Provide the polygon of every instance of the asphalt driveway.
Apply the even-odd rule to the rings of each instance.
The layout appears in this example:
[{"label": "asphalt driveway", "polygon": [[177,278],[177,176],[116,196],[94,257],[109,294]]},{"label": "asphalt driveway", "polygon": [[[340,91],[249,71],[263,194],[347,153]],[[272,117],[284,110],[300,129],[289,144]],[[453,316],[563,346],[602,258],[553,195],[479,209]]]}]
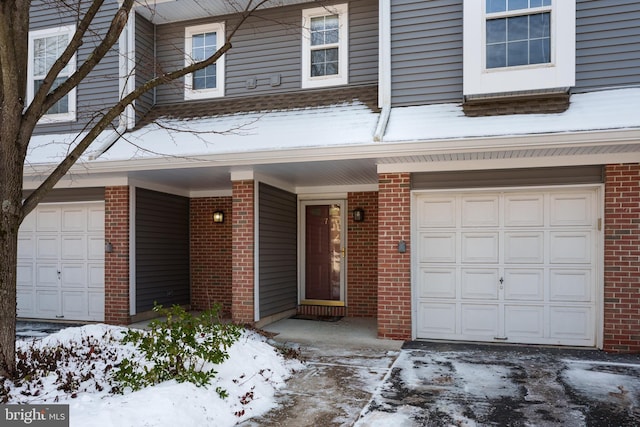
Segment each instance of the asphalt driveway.
[{"label": "asphalt driveway", "polygon": [[411,342],[406,343],[387,376],[377,389],[355,425],[359,427],[370,426],[536,426],[640,426],[640,355],[613,355],[598,351],[532,347]]}]

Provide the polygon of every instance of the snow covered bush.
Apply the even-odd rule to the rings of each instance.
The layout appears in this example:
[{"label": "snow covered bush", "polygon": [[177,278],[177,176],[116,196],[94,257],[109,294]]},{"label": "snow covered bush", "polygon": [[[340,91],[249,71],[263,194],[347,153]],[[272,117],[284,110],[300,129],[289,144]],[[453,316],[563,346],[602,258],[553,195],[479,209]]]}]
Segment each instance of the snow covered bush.
[{"label": "snow covered bush", "polygon": [[[178,382],[189,382],[199,386],[208,385],[217,373],[213,367],[228,359],[228,349],[241,336],[241,327],[220,321],[218,314],[220,309],[219,305],[198,315],[193,315],[176,305],[168,310],[157,304],[153,309],[166,319],[161,320],[157,319],[150,322],[148,330],[131,329],[124,333],[122,342],[134,344],[144,359],[124,358],[115,369],[113,377],[116,383],[113,391],[122,393],[126,389],[137,390],[169,380],[174,379]],[[225,397],[226,391],[218,387],[217,392],[221,397]]]}]

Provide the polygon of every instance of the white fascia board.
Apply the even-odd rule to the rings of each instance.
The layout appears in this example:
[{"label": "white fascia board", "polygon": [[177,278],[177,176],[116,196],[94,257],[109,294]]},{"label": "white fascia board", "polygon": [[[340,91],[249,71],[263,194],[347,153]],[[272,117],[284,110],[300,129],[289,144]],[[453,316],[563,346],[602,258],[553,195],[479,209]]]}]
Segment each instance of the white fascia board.
[{"label": "white fascia board", "polygon": [[574,166],[600,164],[635,163],[640,162],[640,152],[625,153],[592,154],[584,155],[562,155],[538,157],[509,158],[497,159],[457,160],[445,161],[414,163],[380,164],[377,169],[378,173],[403,173],[426,172],[435,172],[465,170],[516,169],[538,167],[549,167]]},{"label": "white fascia board", "polygon": [[[129,184],[127,176],[109,176],[107,177],[95,175],[89,175],[86,170],[82,175],[78,174],[69,174],[64,177],[55,185],[54,189],[65,188],[97,187],[118,186],[124,186]],[[41,184],[44,179],[42,175],[38,175],[31,177],[25,177],[23,185],[23,189],[28,190],[34,190]]]},{"label": "white fascia board", "polygon": [[189,192],[189,198],[201,198],[228,197],[232,197],[232,190],[197,190]]}]

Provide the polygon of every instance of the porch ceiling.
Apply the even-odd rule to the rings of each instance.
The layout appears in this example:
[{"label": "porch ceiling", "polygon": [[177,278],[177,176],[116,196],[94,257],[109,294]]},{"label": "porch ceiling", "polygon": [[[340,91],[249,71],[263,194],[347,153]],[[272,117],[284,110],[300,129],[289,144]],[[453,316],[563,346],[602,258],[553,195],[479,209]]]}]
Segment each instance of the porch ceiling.
[{"label": "porch ceiling", "polygon": [[[305,187],[326,187],[328,193],[338,186],[368,186],[377,185],[378,179],[377,175],[376,158],[350,160],[302,162],[258,165],[251,168],[256,177],[265,177],[272,181],[276,181],[294,191],[303,192]],[[191,194],[201,192],[231,191],[231,166],[217,167],[206,166],[195,168],[153,170],[129,172],[129,177],[137,181],[148,182],[169,187]]]}]

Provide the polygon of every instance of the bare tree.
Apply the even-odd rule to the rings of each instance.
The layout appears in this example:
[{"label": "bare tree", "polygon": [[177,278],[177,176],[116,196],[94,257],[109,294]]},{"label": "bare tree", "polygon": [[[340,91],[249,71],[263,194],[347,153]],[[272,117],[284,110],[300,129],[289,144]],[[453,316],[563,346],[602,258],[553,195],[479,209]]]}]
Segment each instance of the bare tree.
[{"label": "bare tree", "polygon": [[88,37],[95,37],[90,28],[99,12],[105,7],[105,0],[69,0],[56,2],[66,6],[68,13],[76,13],[77,25],[67,47],[53,64],[30,103],[26,103],[28,47],[31,0],[1,0],[0,5],[0,375],[11,378],[15,375],[15,342],[17,298],[16,293],[17,247],[19,227],[23,220],[70,169],[98,136],[114,122],[126,108],[146,92],[160,85],[169,83],[213,64],[232,47],[231,40],[238,29],[254,12],[270,0],[246,0],[238,11],[239,18],[227,33],[224,45],[211,56],[202,61],[167,72],[150,79],[109,107],[99,119],[92,123],[68,154],[27,198],[23,200],[23,175],[28,147],[36,125],[49,109],[85,80],[110,50],[114,48],[129,19],[134,0],[124,0],[112,17],[110,25],[93,50],[69,77],[56,87],[55,81]]}]

